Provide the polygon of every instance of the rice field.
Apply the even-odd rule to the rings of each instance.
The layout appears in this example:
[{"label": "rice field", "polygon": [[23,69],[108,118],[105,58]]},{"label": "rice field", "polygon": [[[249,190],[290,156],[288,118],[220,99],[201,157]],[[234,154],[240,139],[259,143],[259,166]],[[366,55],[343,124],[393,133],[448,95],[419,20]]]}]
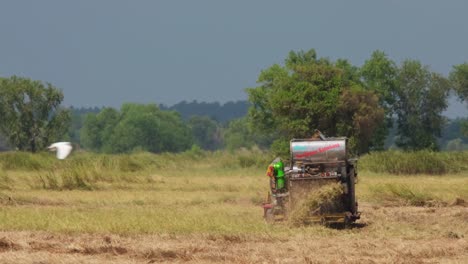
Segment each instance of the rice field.
[{"label": "rice field", "polygon": [[337,229],[317,225],[295,227],[281,223],[271,225],[264,223],[261,205],[268,191],[268,178],[264,175],[266,166],[273,157],[258,150],[231,152],[164,154],[156,155],[145,153],[114,156],[85,153],[74,153],[69,160],[59,161],[49,154],[0,153],[0,263],[158,263],[162,262],[217,263],[464,263],[468,257],[468,172],[462,168],[468,163],[465,158],[446,158],[445,163],[453,161],[462,169],[440,173],[393,173],[386,171],[377,171],[370,165],[375,157],[362,157],[358,173],[357,196],[362,217],[351,229]]}]

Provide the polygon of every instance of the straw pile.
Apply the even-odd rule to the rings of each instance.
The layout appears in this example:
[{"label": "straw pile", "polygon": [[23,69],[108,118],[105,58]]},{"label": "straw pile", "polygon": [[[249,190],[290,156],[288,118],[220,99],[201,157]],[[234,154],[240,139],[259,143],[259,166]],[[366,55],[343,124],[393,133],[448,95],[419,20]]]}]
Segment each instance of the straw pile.
[{"label": "straw pile", "polygon": [[308,218],[311,216],[323,215],[324,214],[336,212],[340,212],[344,209],[343,206],[343,186],[339,183],[333,183],[321,187],[319,190],[312,192],[305,197],[292,211],[289,216],[289,224],[292,226],[302,226],[308,223]]}]

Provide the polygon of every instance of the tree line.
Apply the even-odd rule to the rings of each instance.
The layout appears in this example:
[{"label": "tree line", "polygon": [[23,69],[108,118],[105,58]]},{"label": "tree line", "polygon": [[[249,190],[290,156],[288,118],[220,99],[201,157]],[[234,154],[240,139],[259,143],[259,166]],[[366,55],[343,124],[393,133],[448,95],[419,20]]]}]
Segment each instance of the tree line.
[{"label": "tree line", "polygon": [[274,64],[260,73],[257,87],[246,89],[248,101],[229,102],[223,105],[215,103],[182,102],[171,107],[153,104],[124,104],[120,109],[108,108],[66,108],[61,105],[63,93],[51,84],[19,77],[0,78],[0,149],[7,145],[19,150],[36,152],[42,150],[53,141],[70,140],[88,150],[110,153],[121,153],[134,151],[165,152],[179,152],[195,147],[210,150],[225,148],[232,149],[255,146],[269,148],[280,154],[288,151],[288,143],[291,138],[308,138],[316,128],[330,136],[346,136],[353,151],[358,154],[393,147],[409,150],[431,149],[436,150],[443,146],[448,149],[457,150],[465,148],[468,140],[468,119],[448,120],[441,114],[447,107],[447,98],[450,92],[454,92],[465,102],[468,97],[468,63],[455,65],[448,76],[434,72],[427,66],[416,60],[406,60],[398,65],[383,52],[375,51],[361,67],[350,64],[346,59],[333,60],[317,56],[315,50],[306,51],[290,51],[283,64]]},{"label": "tree line", "polygon": [[[248,115],[253,131],[267,135],[276,135],[271,147],[280,153],[288,151],[288,142],[290,138],[310,138],[312,129],[317,128],[329,135],[348,136],[351,149],[358,154],[374,150],[382,150],[391,129],[394,128],[395,146],[404,150],[439,149],[438,140],[447,121],[442,113],[448,106],[447,99],[451,91],[456,92],[462,100],[467,100],[468,78],[468,63],[456,65],[447,77],[433,71],[419,61],[406,59],[399,66],[382,51],[375,51],[367,61],[360,67],[351,64],[345,59],[332,60],[318,57],[314,49],[308,51],[290,52],[282,65],[276,64],[262,71],[258,80],[259,86],[247,89],[251,106]],[[465,122],[461,127],[467,127]]]}]

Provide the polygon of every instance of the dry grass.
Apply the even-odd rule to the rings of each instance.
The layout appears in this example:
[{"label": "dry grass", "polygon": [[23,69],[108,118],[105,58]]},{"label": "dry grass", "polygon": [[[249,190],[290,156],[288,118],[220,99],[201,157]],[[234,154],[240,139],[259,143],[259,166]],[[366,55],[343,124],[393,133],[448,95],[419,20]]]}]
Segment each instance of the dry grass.
[{"label": "dry grass", "polygon": [[[342,230],[317,226],[291,227],[283,223],[272,225],[264,224],[260,205],[268,188],[268,179],[264,175],[264,166],[253,157],[258,154],[246,153],[205,154],[201,157],[185,154],[154,156],[147,154],[126,157],[98,156],[88,157],[84,154],[63,163],[52,159],[47,168],[27,169],[29,165],[25,163],[20,167],[11,165],[10,169],[0,170],[0,263],[149,263],[172,262],[205,263],[463,263],[468,257],[468,174],[462,173],[437,176],[380,174],[363,171],[359,174],[357,192],[362,218],[354,228]],[[78,185],[67,188],[61,176],[72,175],[73,170],[85,173],[90,188],[83,188]],[[44,188],[44,177],[48,172],[50,178]],[[49,186],[55,179],[57,188]]]}]

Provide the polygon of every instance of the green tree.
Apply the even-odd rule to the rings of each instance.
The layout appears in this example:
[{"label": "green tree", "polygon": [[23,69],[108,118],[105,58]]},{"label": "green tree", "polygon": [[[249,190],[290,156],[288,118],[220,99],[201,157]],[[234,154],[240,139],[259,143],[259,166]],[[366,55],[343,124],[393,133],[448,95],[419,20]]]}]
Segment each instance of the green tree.
[{"label": "green tree", "polygon": [[344,89],[341,94],[339,106],[337,113],[337,120],[339,120],[337,124],[339,135],[347,136],[349,139],[349,146],[358,153],[367,153],[372,147],[374,136],[384,119],[384,109],[379,104],[379,98],[375,92],[365,90],[365,89],[360,86],[355,86],[348,89]]},{"label": "green tree", "polygon": [[385,141],[393,124],[393,105],[395,101],[395,96],[396,84],[398,69],[394,61],[390,60],[386,54],[382,51],[376,50],[372,54],[370,59],[366,60],[360,71],[363,84],[368,90],[373,91],[379,96],[379,103],[383,108],[385,112],[385,122],[381,123],[372,136],[372,139],[370,143],[372,149],[380,150],[384,149]]},{"label": "green tree", "polygon": [[462,100],[468,100],[468,64],[466,61],[465,63],[458,65],[453,66],[453,69],[450,74],[449,77],[452,83],[452,85],[454,89]]},{"label": "green tree", "polygon": [[61,103],[64,97],[61,91],[49,83],[44,83],[20,77],[12,76],[13,77],[0,79],[0,120],[0,131],[6,138],[10,145],[20,150],[35,152],[44,148],[52,142],[62,139],[66,133],[69,125],[70,117],[69,111],[61,107]]},{"label": "green tree", "polygon": [[397,124],[398,128],[396,145],[406,150],[438,149],[436,138],[440,137],[442,129],[446,121],[442,114],[447,107],[447,99],[450,85],[447,79],[439,74],[430,71],[428,67],[422,65],[419,61],[411,60],[407,60],[403,62],[398,74],[396,95],[394,107],[397,118]]},{"label": "green tree", "polygon": [[80,130],[80,142],[85,148],[93,150],[98,151],[102,150],[105,142],[109,140],[112,134],[120,119],[120,115],[118,111],[112,108],[103,108],[98,114],[92,113],[87,114],[83,122],[83,126]]},{"label": "green tree", "polygon": [[230,122],[227,127],[224,131],[224,143],[227,149],[232,150],[234,149],[245,148],[249,149],[255,146],[262,148],[268,148],[271,144],[273,140],[272,137],[261,133],[257,133],[253,130],[251,125],[247,117],[235,119]]},{"label": "green tree", "polygon": [[[450,80],[455,91],[458,95],[460,99],[466,102],[468,102],[468,62],[465,62],[465,63],[457,65],[454,66],[449,76]],[[464,136],[468,137],[468,121],[464,121],[462,124],[461,128],[461,132]]]},{"label": "green tree", "polygon": [[204,149],[209,150],[214,150],[218,148],[221,144],[220,128],[218,123],[212,119],[206,116],[193,116],[188,120],[188,124],[191,130],[192,135],[194,140],[197,145]]},{"label": "green tree", "polygon": [[120,112],[111,108],[105,108],[97,114],[88,114],[84,122],[81,132],[81,139],[84,146],[92,150],[110,153],[121,153],[130,152],[136,150],[142,150],[152,152],[176,152],[186,150],[191,147],[193,143],[189,128],[184,124],[179,114],[172,111],[162,111],[154,104],[143,105],[139,104],[124,104],[121,108]]},{"label": "green tree", "polygon": [[318,59],[314,50],[306,52],[290,52],[284,66],[274,65],[267,69],[262,71],[258,79],[259,87],[247,89],[251,106],[249,110],[249,119],[255,130],[265,134],[274,135],[278,141],[273,146],[286,146],[285,142],[292,138],[303,138],[310,137],[316,128],[328,135],[333,136],[337,135],[349,137],[357,152],[368,152],[369,137],[383,120],[383,111],[378,102],[378,97],[375,92],[364,90],[357,77],[357,69],[344,60],[340,60],[334,63],[325,58]]},{"label": "green tree", "polygon": [[244,118],[242,119],[236,119],[229,122],[228,126],[224,132],[224,142],[227,149],[231,150],[241,148],[249,148],[255,144],[251,136],[251,132],[248,126],[247,120]]}]

